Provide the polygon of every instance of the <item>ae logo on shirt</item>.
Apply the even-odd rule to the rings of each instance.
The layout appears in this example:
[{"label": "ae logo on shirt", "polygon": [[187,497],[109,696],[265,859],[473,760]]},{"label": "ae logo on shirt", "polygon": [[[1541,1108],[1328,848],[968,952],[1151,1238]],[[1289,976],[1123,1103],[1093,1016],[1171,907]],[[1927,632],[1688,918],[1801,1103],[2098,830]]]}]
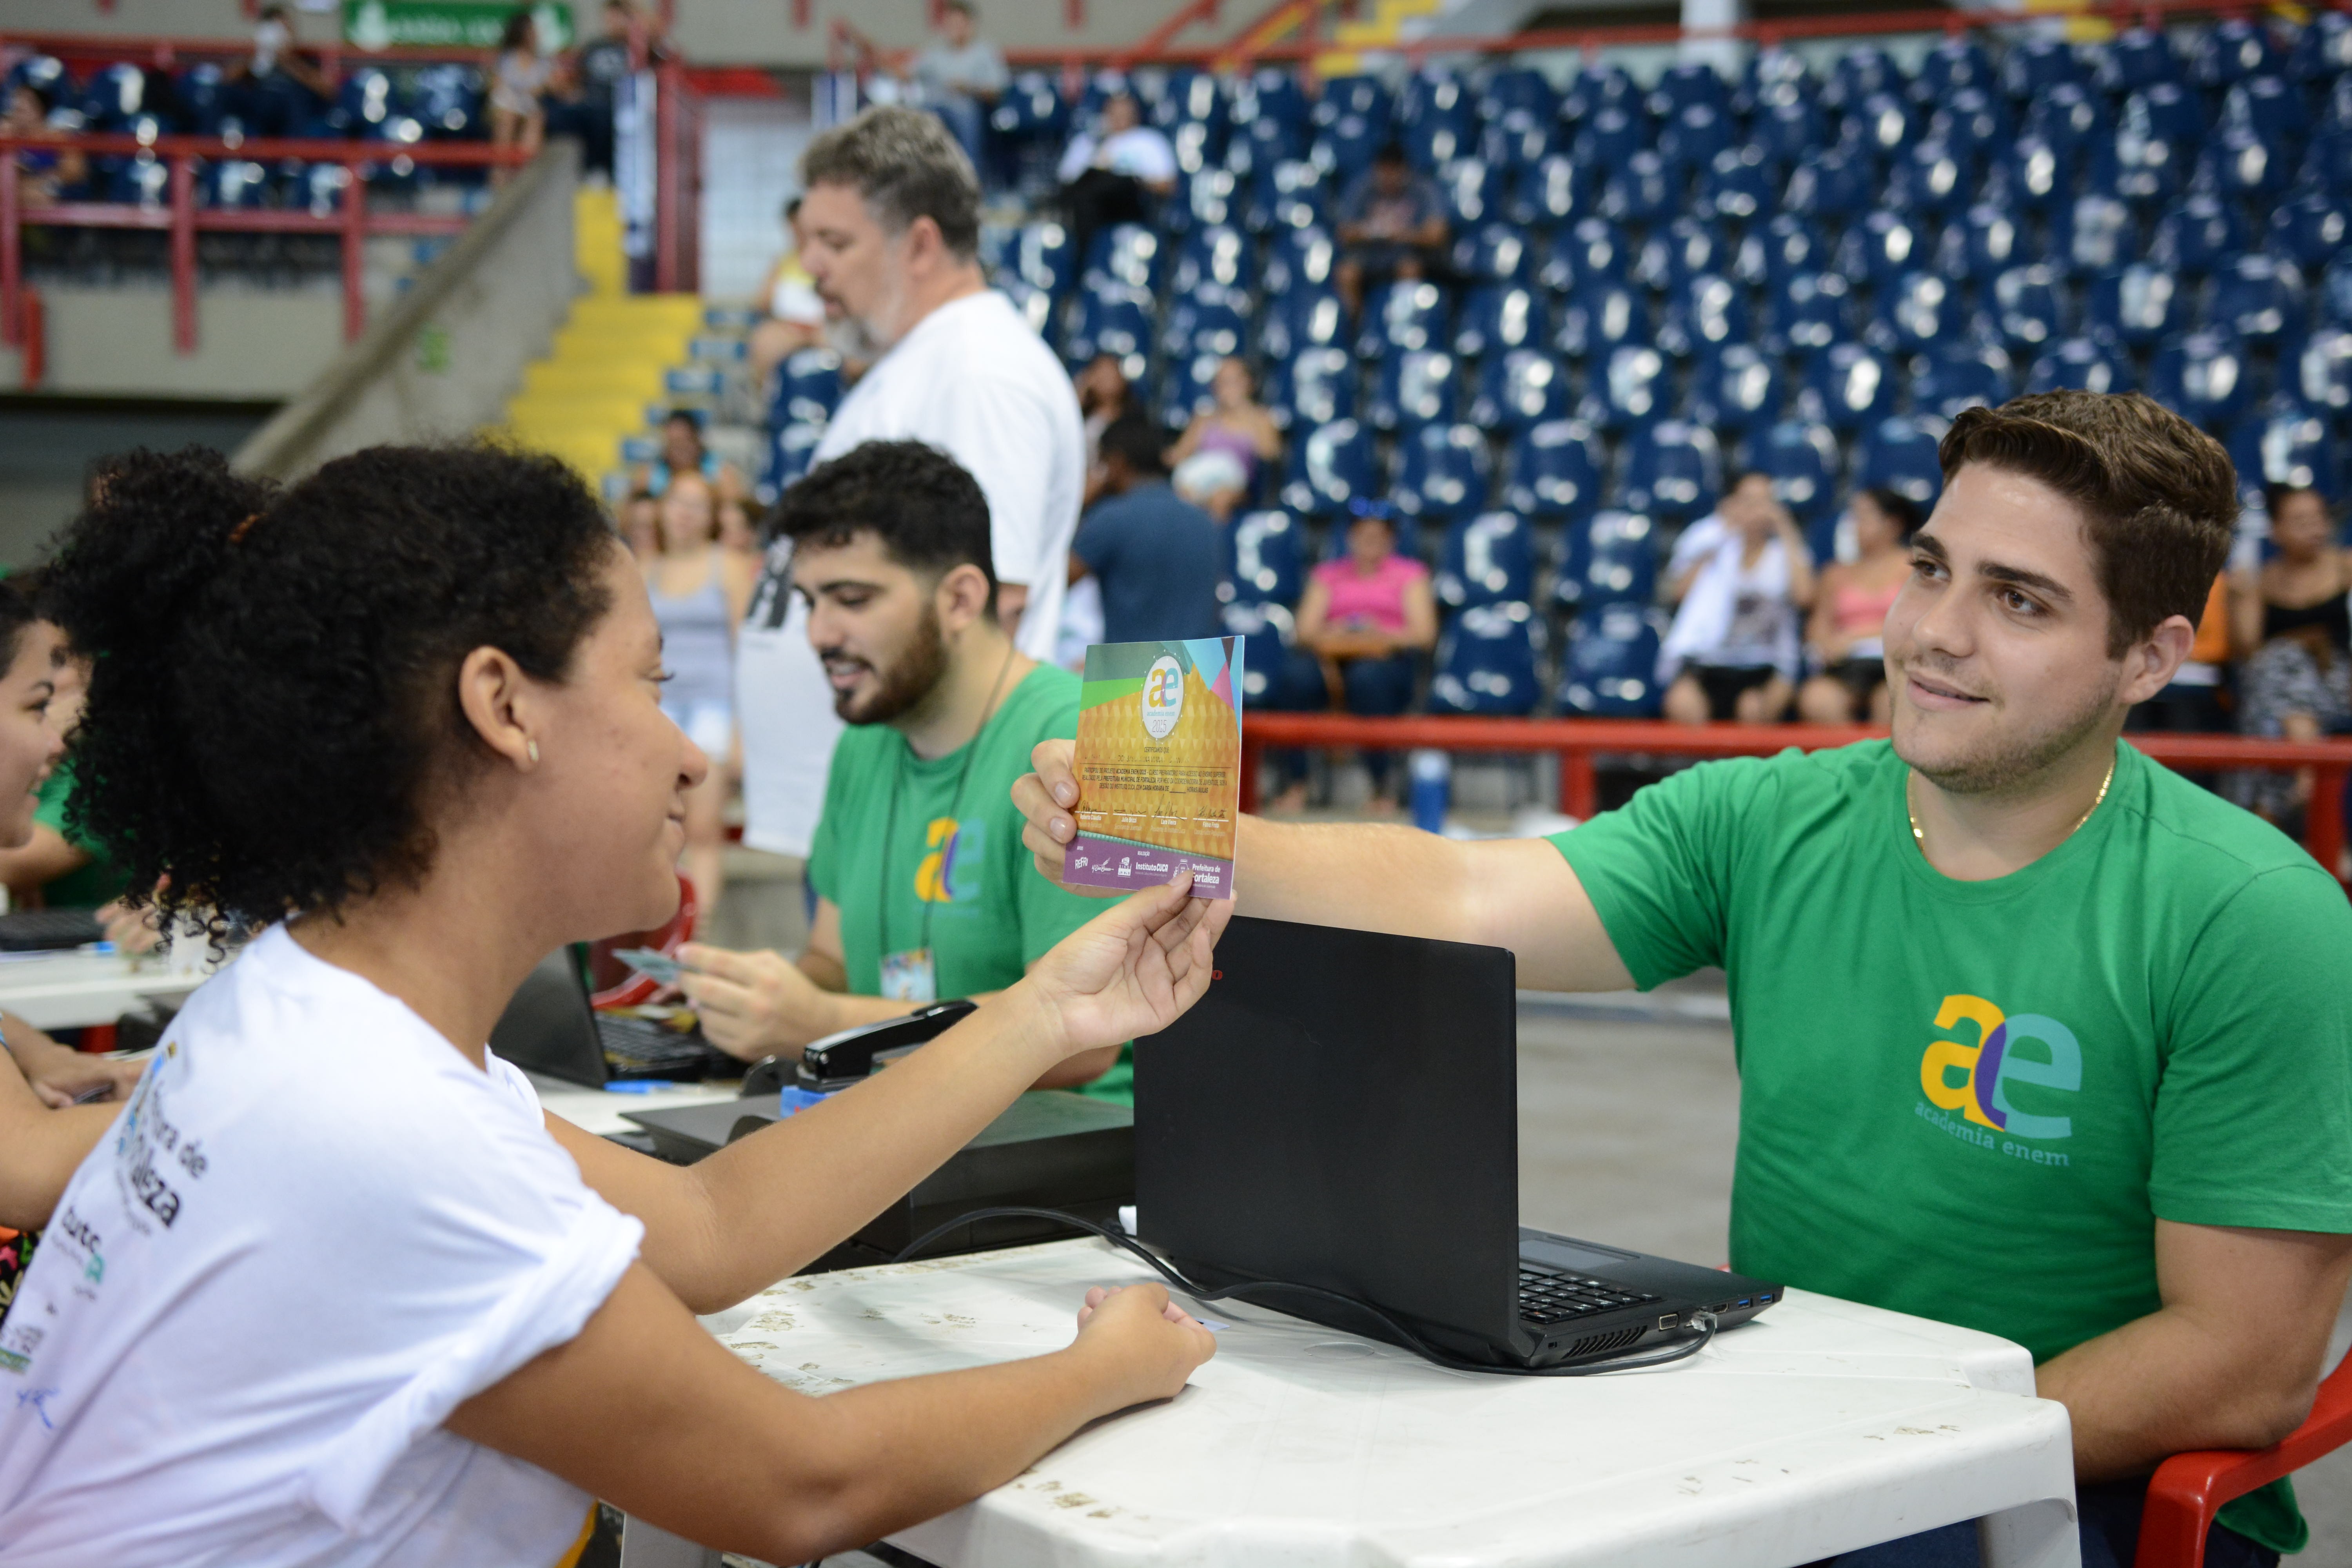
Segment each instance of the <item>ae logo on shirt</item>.
[{"label": "ae logo on shirt", "polygon": [[[2053,1142],[2072,1137],[2072,1117],[2022,1110],[2011,1101],[2011,1085],[2072,1093],[2081,1089],[2081,1047],[2074,1032],[2054,1019],[2038,1015],[2006,1016],[1994,1003],[1970,994],[1946,995],[1933,1021],[1937,1029],[1963,1033],[1972,1025],[1976,1040],[1940,1038],[1929,1041],[1919,1064],[1920,1086],[1926,1100],[1918,1113],[1964,1141],[2041,1163],[2067,1163],[2065,1155],[2016,1143],[2015,1139]],[[1930,1108],[1960,1114],[1959,1123],[1930,1111]],[[2033,1097],[2031,1103],[2047,1106],[2050,1095]],[[1997,1140],[1992,1134],[2006,1132],[2010,1140]]]},{"label": "ae logo on shirt", "polygon": [[968,901],[980,896],[986,821],[982,817],[961,822],[948,816],[930,820],[926,826],[926,853],[918,863],[914,892],[920,902],[945,903]]}]

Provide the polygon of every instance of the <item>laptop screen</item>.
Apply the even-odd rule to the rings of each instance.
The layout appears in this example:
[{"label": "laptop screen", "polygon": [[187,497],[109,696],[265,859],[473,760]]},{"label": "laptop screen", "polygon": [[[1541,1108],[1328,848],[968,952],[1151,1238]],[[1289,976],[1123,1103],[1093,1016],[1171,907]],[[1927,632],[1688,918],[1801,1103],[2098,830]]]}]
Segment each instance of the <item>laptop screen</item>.
[{"label": "laptop screen", "polygon": [[488,1046],[498,1056],[525,1070],[598,1089],[607,1082],[606,1066],[588,997],[569,948],[560,948],[541,962],[524,980],[491,1032]]},{"label": "laptop screen", "polygon": [[[1142,1237],[1215,1283],[1252,1278],[1295,1280],[1373,1301],[1460,1351],[1485,1353],[1481,1341],[1507,1342],[1514,1321],[1517,1251],[1515,960],[1504,950],[1238,917],[1217,946],[1218,978],[1184,1018],[1135,1047],[1138,1220]],[[1304,1312],[1301,1302],[1268,1295],[1265,1304]]]}]

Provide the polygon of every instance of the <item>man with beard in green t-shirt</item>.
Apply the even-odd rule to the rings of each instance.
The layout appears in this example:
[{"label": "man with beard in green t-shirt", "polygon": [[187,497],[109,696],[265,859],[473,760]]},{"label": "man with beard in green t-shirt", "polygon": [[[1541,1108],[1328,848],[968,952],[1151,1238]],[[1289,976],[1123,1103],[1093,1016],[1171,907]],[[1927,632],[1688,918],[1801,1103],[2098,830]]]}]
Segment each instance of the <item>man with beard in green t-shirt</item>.
[{"label": "man with beard in green t-shirt", "polygon": [[[2232,467],[2218,443],[2147,398],[2061,391],[1960,415],[1940,448],[1946,484],[1884,630],[1894,739],[1692,767],[1575,830],[1547,840],[1461,843],[1396,828],[1239,823],[1240,913],[1510,947],[1522,985],[1568,991],[1650,987],[1711,963],[1726,968],[1742,1086],[1730,1262],[1743,1273],[1999,1333],[2032,1352],[2040,1393],[2070,1409],[2085,1564],[2131,1563],[2147,1475],[2176,1451],[2265,1447],[2307,1415],[2352,1258],[2352,910],[2334,877],[2273,828],[2118,743],[2126,711],[2162,689],[2186,656],[2237,516]],[[2234,1568],[2301,1549],[2306,1532],[2284,1482],[2224,1509],[2205,1561]],[[1057,878],[1078,795],[1066,745],[1047,743],[1015,790],[1040,870]],[[1841,1567],[1975,1561],[1966,1524],[1848,1553]]]},{"label": "man with beard in green t-shirt", "polygon": [[[917,441],[870,441],[812,470],[780,500],[773,524],[793,545],[792,584],[810,604],[809,632],[848,728],[835,752],[806,872],[818,899],[809,943],[796,963],[772,952],[739,952],[690,943],[680,955],[693,970],[681,983],[713,1042],[746,1060],[800,1048],[840,1029],[900,1016],[935,999],[983,999],[1008,986],[1097,908],[1031,874],[1009,788],[1041,740],[1076,735],[1080,680],[1073,673],[1022,656],[996,618],[990,513],[978,482],[949,455]],[[1074,1056],[1038,1087],[1066,1087],[1127,1104],[1132,1078],[1123,1047]]]}]

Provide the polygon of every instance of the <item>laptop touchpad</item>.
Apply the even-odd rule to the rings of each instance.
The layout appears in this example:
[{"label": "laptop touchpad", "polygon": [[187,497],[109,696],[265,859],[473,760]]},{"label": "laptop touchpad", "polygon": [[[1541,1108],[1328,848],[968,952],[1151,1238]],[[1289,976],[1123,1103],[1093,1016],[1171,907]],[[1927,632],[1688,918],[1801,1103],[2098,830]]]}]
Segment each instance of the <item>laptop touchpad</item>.
[{"label": "laptop touchpad", "polygon": [[1523,1232],[1519,1250],[1524,1260],[1590,1274],[1604,1272],[1636,1260],[1639,1256],[1588,1243],[1577,1242],[1537,1233]]}]

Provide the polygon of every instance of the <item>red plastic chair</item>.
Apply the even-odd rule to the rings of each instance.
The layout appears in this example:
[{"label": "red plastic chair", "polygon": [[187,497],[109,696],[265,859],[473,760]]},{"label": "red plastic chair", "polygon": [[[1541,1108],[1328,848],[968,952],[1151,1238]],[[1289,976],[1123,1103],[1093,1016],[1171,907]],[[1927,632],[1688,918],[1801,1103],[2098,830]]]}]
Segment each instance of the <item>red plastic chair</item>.
[{"label": "red plastic chair", "polygon": [[602,1008],[637,1006],[652,1000],[662,989],[660,983],[630,968],[615,952],[618,949],[644,947],[670,955],[694,938],[698,920],[698,899],[691,881],[681,873],[678,878],[680,899],[677,910],[669,921],[657,928],[610,937],[588,944],[592,1006]]},{"label": "red plastic chair", "polygon": [[2158,1469],[2147,1491],[2134,1568],[2202,1568],[2207,1532],[2218,1510],[2230,1501],[2304,1467],[2352,1440],[2352,1356],[2320,1384],[2311,1415],[2294,1432],[2270,1448],[2258,1451],[2200,1451],[2175,1455]]}]

